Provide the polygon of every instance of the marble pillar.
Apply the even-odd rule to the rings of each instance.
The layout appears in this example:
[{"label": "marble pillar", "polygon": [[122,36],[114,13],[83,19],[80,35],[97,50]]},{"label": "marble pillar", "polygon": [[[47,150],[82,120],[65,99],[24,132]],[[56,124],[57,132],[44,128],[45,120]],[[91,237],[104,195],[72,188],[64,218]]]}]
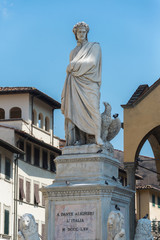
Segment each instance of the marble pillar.
[{"label": "marble pillar", "polygon": [[[125,164],[124,162],[126,173],[127,171],[127,184],[129,187],[131,189],[135,191],[135,177],[136,163],[134,162],[126,162]],[[132,195],[130,207],[130,234],[131,240],[134,240],[135,228],[136,224],[135,213],[135,193],[132,194]]]}]

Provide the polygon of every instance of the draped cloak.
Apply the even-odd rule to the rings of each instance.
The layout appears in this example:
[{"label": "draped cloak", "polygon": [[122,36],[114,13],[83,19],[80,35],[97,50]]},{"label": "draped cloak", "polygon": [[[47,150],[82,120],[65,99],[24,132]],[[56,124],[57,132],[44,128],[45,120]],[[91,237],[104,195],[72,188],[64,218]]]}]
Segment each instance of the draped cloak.
[{"label": "draped cloak", "polygon": [[70,61],[71,71],[67,75],[62,93],[62,100],[61,109],[66,119],[68,119],[74,124],[81,130],[86,133],[93,135],[97,135],[97,129],[99,129],[101,124],[101,119],[99,109],[100,92],[101,78],[101,49],[99,44],[94,42],[87,42],[79,51],[75,57]]}]

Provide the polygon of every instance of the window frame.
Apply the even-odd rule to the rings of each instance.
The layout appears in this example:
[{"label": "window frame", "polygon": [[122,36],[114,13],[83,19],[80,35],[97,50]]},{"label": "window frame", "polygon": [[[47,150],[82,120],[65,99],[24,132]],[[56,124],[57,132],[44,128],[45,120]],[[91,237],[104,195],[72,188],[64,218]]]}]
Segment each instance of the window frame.
[{"label": "window frame", "polygon": [[[5,179],[9,181],[11,181],[11,160],[7,157],[5,157]],[[9,175],[8,177],[7,173],[7,165],[6,165],[8,161],[9,165],[8,164],[9,167],[9,171],[8,169]]]},{"label": "window frame", "polygon": [[[0,120],[4,120],[5,118],[5,110],[2,108],[0,108]],[[3,116],[1,118],[1,113]]]}]

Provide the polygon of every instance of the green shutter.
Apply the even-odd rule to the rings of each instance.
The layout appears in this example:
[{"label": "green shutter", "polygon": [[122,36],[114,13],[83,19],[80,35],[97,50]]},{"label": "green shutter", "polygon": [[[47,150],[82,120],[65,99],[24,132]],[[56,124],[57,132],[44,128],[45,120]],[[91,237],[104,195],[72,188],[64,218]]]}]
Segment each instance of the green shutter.
[{"label": "green shutter", "polygon": [[9,235],[9,211],[7,210],[5,210],[4,216],[5,214],[4,219],[4,234]]},{"label": "green shutter", "polygon": [[158,197],[158,208],[160,208],[160,197]]},{"label": "green shutter", "polygon": [[152,206],[155,206],[155,195],[152,195]]}]

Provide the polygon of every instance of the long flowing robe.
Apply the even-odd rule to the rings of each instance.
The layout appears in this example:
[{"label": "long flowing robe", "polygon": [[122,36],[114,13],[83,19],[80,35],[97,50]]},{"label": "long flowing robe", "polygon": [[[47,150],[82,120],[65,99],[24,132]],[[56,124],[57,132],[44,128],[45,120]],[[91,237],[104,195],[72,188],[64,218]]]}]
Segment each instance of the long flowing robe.
[{"label": "long flowing robe", "polygon": [[101,78],[101,49],[99,44],[94,42],[87,42],[79,51],[75,57],[70,61],[71,72],[67,74],[67,75],[62,93],[62,102],[61,109],[66,119],[70,120],[74,124],[82,131],[89,134],[93,135],[97,135],[97,129],[99,129],[101,124],[101,119],[99,109],[100,92]]}]

